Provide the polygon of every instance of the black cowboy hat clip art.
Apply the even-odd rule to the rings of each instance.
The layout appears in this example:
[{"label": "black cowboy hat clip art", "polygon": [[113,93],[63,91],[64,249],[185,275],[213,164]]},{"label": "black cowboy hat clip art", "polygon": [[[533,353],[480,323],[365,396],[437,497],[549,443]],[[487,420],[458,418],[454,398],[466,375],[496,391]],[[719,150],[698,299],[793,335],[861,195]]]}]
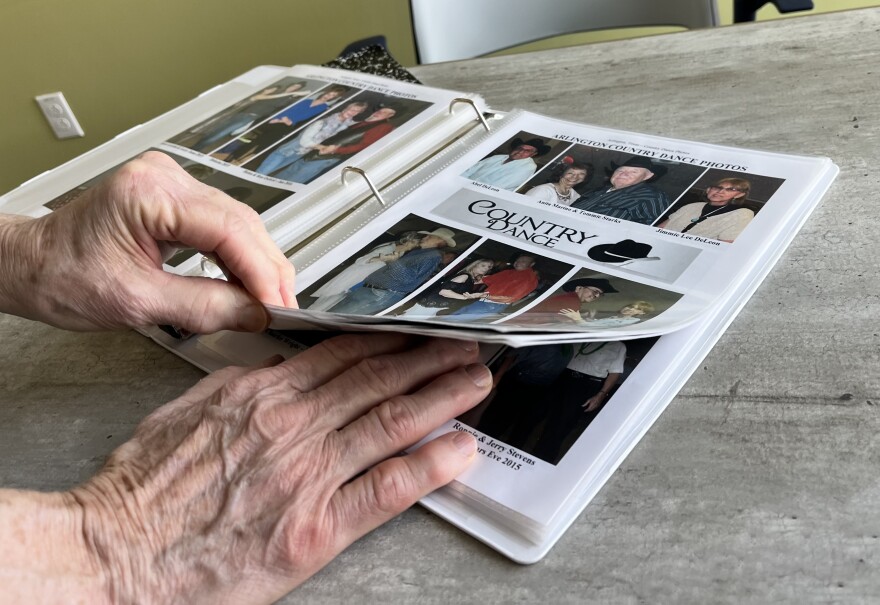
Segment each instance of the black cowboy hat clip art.
[{"label": "black cowboy hat clip art", "polygon": [[660,260],[660,256],[648,256],[652,249],[651,245],[628,239],[611,244],[603,244],[594,246],[588,250],[588,256],[592,259],[600,262],[620,264],[632,262],[638,260]]}]

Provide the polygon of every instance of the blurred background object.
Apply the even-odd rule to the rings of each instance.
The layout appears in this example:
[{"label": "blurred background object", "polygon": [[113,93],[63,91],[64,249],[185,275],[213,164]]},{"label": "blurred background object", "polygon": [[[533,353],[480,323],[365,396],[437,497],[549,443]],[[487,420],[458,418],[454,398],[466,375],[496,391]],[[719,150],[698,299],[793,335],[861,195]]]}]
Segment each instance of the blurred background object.
[{"label": "blurred background object", "polygon": [[717,26],[719,19],[716,0],[608,0],[553,0],[542,2],[529,0],[445,0],[411,0],[414,37],[418,61],[423,64],[472,58],[526,43],[566,34],[610,29],[657,26],[685,27],[690,29]]}]

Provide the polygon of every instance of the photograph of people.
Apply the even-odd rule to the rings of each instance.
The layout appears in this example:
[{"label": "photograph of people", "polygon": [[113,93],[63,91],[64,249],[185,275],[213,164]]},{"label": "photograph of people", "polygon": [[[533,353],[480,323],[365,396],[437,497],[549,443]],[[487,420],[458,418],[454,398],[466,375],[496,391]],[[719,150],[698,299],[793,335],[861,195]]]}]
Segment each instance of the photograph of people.
[{"label": "photograph of people", "polygon": [[555,284],[573,268],[570,264],[528,252],[504,242],[487,239],[466,254],[459,257],[456,263],[448,267],[442,279],[436,280],[421,292],[392,311],[396,315],[406,315],[410,317],[433,317],[458,321],[493,322],[518,311]]},{"label": "photograph of people", "polygon": [[281,111],[262,124],[235,139],[212,153],[213,157],[233,164],[240,165],[287,136],[308,121],[326,111],[341,97],[353,90],[349,86],[331,85]]},{"label": "photograph of people", "polygon": [[322,311],[328,310],[342,300],[351,289],[362,282],[371,274],[384,266],[389,262],[395,261],[408,252],[419,247],[422,240],[426,236],[425,232],[406,231],[396,241],[392,241],[378,245],[356,259],[340,273],[325,283],[317,290],[310,294],[317,299],[307,307],[309,310]]},{"label": "photograph of people", "polygon": [[582,268],[563,281],[556,284],[548,296],[530,305],[524,312],[505,320],[505,325],[541,326],[547,329],[555,328],[570,330],[574,327],[595,330],[631,325],[657,316],[681,299],[682,295],[672,291],[620,277],[610,275],[587,268]]},{"label": "photograph of people", "polygon": [[473,301],[458,308],[448,316],[463,320],[481,319],[485,316],[494,316],[504,314],[510,305],[517,303],[528,295],[537,290],[539,283],[539,274],[535,269],[536,257],[528,254],[519,254],[512,263],[510,267],[483,277],[482,282],[485,287],[483,291],[476,294]]},{"label": "photograph of people", "polygon": [[518,449],[531,452],[528,446],[533,431],[547,416],[547,409],[553,405],[555,386],[573,356],[576,344],[557,344],[512,348],[507,348],[498,360],[489,367],[493,372],[493,380],[497,387],[489,396],[490,401],[474,424],[475,428]]},{"label": "photograph of people", "polygon": [[307,81],[297,80],[292,82],[282,82],[266,88],[170,140],[170,142],[182,145],[197,151],[206,152],[212,151],[246,129],[295,101],[310,94]]},{"label": "photograph of people", "polygon": [[550,177],[550,181],[533,187],[526,191],[525,195],[552,203],[569,206],[579,197],[579,193],[574,188],[590,178],[592,174],[592,166],[588,164],[568,163],[563,162]]},{"label": "photograph of people", "polygon": [[440,282],[432,287],[411,306],[400,315],[423,317],[421,318],[433,317],[442,311],[447,312],[453,311],[479,297],[485,287],[483,279],[495,265],[495,261],[486,258],[473,261],[468,264],[453,276]]},{"label": "photograph of people", "polygon": [[458,421],[473,427],[491,437],[551,464],[558,464],[587,428],[608,404],[612,405],[615,392],[650,351],[657,338],[614,341],[545,345],[506,349],[490,363],[495,388],[478,407],[459,417]]},{"label": "photograph of people", "polygon": [[[397,127],[398,122],[392,120],[398,114],[400,105],[405,101],[398,101],[393,105],[387,103],[377,107],[362,121],[355,123],[326,139],[286,167],[273,173],[272,176],[293,182],[306,184],[363,150],[390,133]],[[401,121],[411,118],[415,113],[407,113]],[[424,108],[425,104],[418,102],[408,103],[419,103],[418,110]]]},{"label": "photograph of people", "polygon": [[286,167],[317,147],[321,143],[338,132],[356,123],[356,119],[366,111],[368,106],[368,102],[355,100],[346,104],[341,110],[313,121],[296,136],[280,145],[269,153],[259,157],[249,163],[257,166],[253,169],[259,173],[269,175]]},{"label": "photograph of people", "polygon": [[438,283],[447,277],[439,274],[454,266],[459,255],[471,248],[478,238],[475,234],[459,229],[452,229],[416,215],[407,215],[352,252],[350,256],[334,263],[323,275],[296,295],[301,308],[344,313],[371,315],[380,314],[415,292],[436,275]]},{"label": "photograph of people", "polygon": [[441,251],[441,248],[456,248],[455,234],[452,230],[441,227],[429,232],[422,232],[423,237],[419,240],[417,248],[404,254],[399,258],[389,262],[379,269],[366,277],[364,281],[350,290],[341,301],[328,310],[343,314],[373,315],[395,304],[417,289],[431,277],[455,258],[455,253]]},{"label": "photograph of people", "polygon": [[608,279],[596,277],[582,277],[567,281],[562,286],[562,292],[549,297],[540,302],[513,320],[518,324],[539,324],[566,323],[572,320],[563,310],[569,311],[574,310],[578,313],[582,312],[589,318],[595,315],[595,310],[587,311],[585,305],[598,300],[607,294],[614,294],[618,292],[611,284]]},{"label": "photograph of people", "polygon": [[577,307],[560,309],[559,314],[569,319],[578,324],[597,329],[602,328],[612,328],[635,324],[643,320],[643,316],[654,312],[654,305],[647,301],[639,300],[620,308],[616,315],[609,316],[597,319],[587,316],[585,318]]},{"label": "photograph of people", "polygon": [[550,404],[544,429],[531,450],[534,455],[552,464],[558,464],[571,442],[569,435],[579,436],[605,403],[619,383],[625,369],[626,345],[620,341],[577,343],[572,357],[554,386],[553,399],[545,402]]},{"label": "photograph of people", "polygon": [[553,148],[543,138],[534,137],[526,139],[517,136],[509,144],[509,151],[488,156],[467,169],[461,176],[481,183],[508,190],[515,190],[527,180],[536,172],[538,165],[533,158],[546,155]]},{"label": "photograph of people", "polygon": [[657,226],[664,229],[727,242],[732,242],[750,222],[755,217],[755,211],[742,205],[749,197],[751,186],[749,179],[729,177],[718,180],[703,191],[701,200],[678,208]]},{"label": "photograph of people", "polygon": [[652,224],[671,204],[666,192],[650,184],[666,175],[667,167],[642,156],[632,156],[621,164],[611,163],[611,173],[608,184],[588,192],[581,196],[573,203],[572,207],[612,217],[648,225]]}]

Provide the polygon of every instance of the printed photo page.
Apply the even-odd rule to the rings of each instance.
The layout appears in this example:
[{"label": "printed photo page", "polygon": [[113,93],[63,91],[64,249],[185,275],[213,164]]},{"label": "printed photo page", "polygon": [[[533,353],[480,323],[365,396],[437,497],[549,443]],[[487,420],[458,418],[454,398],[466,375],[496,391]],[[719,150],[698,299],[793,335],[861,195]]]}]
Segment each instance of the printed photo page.
[{"label": "printed photo page", "polygon": [[[519,562],[530,563],[542,558],[593,497],[660,414],[699,364],[763,279],[809,213],[802,211],[797,224],[760,258],[760,266],[736,287],[725,305],[715,305],[698,323],[663,337],[501,350],[490,362],[495,378],[493,391],[479,406],[435,431],[435,436],[453,429],[475,434],[479,445],[477,462],[449,488],[427,496],[424,505]],[[804,209],[816,204],[834,180],[836,169],[831,169],[811,193]]]},{"label": "printed photo page", "polygon": [[664,337],[623,341],[600,341],[502,349],[490,363],[496,384],[489,396],[475,408],[430,434],[429,439],[453,430],[468,432],[477,438],[478,460],[447,489],[447,497],[458,498],[490,523],[505,529],[520,545],[541,545],[554,530],[564,510],[604,473],[608,450],[622,442],[622,437],[656,401],[665,367],[681,353],[672,342],[666,343]]},{"label": "printed photo page", "polygon": [[[137,140],[126,146],[125,140],[82,157],[92,165],[103,165],[99,172],[82,171],[83,179],[59,194],[37,201],[45,211],[54,211],[72,202],[124,163],[151,149],[169,155],[190,175],[256,210],[276,240],[290,239],[289,229],[315,229],[341,212],[357,192],[369,191],[365,183],[357,182],[343,188],[340,175],[344,165],[365,164],[390,176],[416,165],[464,125],[478,124],[474,107],[456,107],[452,100],[469,95],[341,70],[309,66],[265,70],[260,81],[226,83],[238,91],[236,100],[219,102],[208,111],[188,118],[165,116],[163,121],[178,124],[173,131],[160,124],[151,124],[137,132]],[[195,250],[181,250],[167,260],[166,266],[177,273],[204,273],[203,258]],[[96,162],[95,153],[106,155],[106,162]],[[322,199],[319,207],[311,201],[318,193]],[[327,190],[339,192],[335,199],[328,199]],[[470,96],[478,108],[484,108],[478,97]],[[145,130],[154,132],[145,146]],[[404,147],[407,151],[393,158]]]},{"label": "printed photo page", "polygon": [[767,249],[790,230],[817,201],[810,193],[834,165],[827,159],[783,155],[678,141],[567,123],[533,114],[519,114],[373,221],[347,232],[343,245],[299,273],[299,311],[272,310],[280,328],[285,319],[311,313],[311,320],[370,325],[386,329],[397,323],[419,325],[428,332],[450,328],[507,334],[509,343],[638,337],[668,333],[694,322],[746,278]]},{"label": "printed photo page", "polygon": [[[218,187],[258,211],[272,234],[278,240],[290,239],[284,229],[295,218],[294,228],[316,228],[343,209],[351,192],[341,187],[340,173],[344,165],[370,164],[368,157],[388,158],[398,149],[406,147],[405,159],[390,163],[397,169],[420,160],[439,144],[435,137],[448,137],[458,123],[474,121],[470,107],[451,115],[450,104],[463,94],[340,70],[299,65],[279,75],[265,85],[169,138],[158,148],[172,155],[208,184]],[[198,263],[201,259],[191,251],[183,251],[169,262],[172,267],[188,261],[181,271],[201,273]],[[325,192],[319,208],[308,201],[328,188],[341,194],[337,200],[328,200]],[[365,183],[357,183],[365,191]]]}]

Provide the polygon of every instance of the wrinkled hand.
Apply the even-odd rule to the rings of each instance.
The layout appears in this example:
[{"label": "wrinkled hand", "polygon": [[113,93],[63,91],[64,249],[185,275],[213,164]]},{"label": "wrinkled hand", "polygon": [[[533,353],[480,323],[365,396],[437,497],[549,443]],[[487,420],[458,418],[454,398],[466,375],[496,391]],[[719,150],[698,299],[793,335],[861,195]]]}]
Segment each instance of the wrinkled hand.
[{"label": "wrinkled hand", "polygon": [[485,397],[493,380],[487,368],[476,364],[476,344],[431,339],[415,346],[408,337],[387,335],[336,337],[278,365],[257,369],[229,368],[210,375],[178,399],[157,410],[142,422],[131,441],[118,448],[99,475],[71,492],[82,511],[82,537],[97,561],[112,602],[265,603],[274,601],[308,578],[354,540],[406,509],[419,498],[453,479],[468,465],[476,450],[472,436],[459,432],[447,434],[402,457],[387,458],[418,441],[443,422],[462,413]]},{"label": "wrinkled hand", "polygon": [[[168,156],[150,151],[121,168],[61,210],[44,217],[0,225],[1,249],[17,257],[2,265],[0,296],[6,311],[69,329],[86,330],[167,324],[202,333],[226,329],[261,331],[268,323],[268,316],[261,303],[295,307],[293,268],[268,235],[255,212],[216,189],[196,181]],[[204,278],[175,276],[162,270],[163,245],[167,243],[215,253],[241,285]]]}]

